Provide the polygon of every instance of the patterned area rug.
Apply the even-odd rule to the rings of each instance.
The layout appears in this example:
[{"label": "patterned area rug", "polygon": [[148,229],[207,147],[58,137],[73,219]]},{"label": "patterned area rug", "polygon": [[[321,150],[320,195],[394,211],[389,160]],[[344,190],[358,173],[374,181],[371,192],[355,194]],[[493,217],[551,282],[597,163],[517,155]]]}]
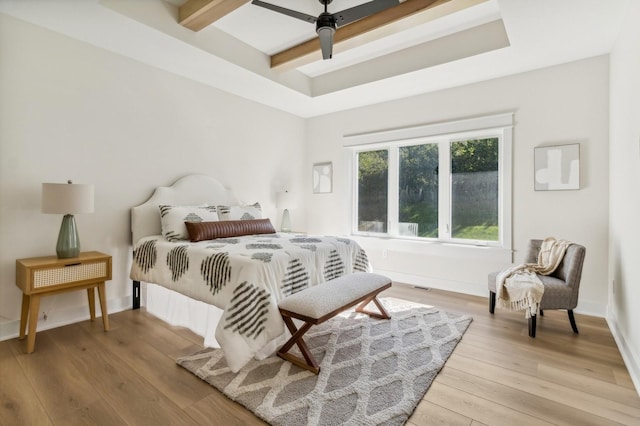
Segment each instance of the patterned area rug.
[{"label": "patterned area rug", "polygon": [[275,356],[260,361],[252,360],[236,374],[228,369],[222,349],[205,349],[189,356],[179,358],[176,362],[274,426],[285,425],[403,425],[407,420],[456,346],[472,320],[471,316],[460,316],[437,310],[432,307],[386,298],[381,301],[392,315],[392,320],[380,320],[352,312],[346,312],[322,324],[312,327],[304,337],[322,370],[317,376]]}]

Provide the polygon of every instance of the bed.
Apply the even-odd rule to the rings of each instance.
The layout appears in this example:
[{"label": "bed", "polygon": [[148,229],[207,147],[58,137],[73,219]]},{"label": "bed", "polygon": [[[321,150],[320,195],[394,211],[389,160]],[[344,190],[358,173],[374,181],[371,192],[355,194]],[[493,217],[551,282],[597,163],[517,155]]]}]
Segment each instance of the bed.
[{"label": "bed", "polygon": [[[236,372],[253,357],[262,358],[272,354],[284,340],[285,327],[277,307],[278,301],[298,291],[353,272],[372,270],[365,251],[353,240],[344,237],[299,235],[275,232],[268,219],[261,217],[261,204],[241,205],[231,191],[210,176],[190,175],[180,179],[170,187],[158,187],[148,201],[131,209],[131,220],[133,244],[133,259],[130,276],[134,283],[134,308],[139,306],[141,286],[146,292],[147,311],[173,324],[187,326],[203,336],[205,346],[223,347],[229,367]],[[195,231],[201,241],[191,241]]]}]

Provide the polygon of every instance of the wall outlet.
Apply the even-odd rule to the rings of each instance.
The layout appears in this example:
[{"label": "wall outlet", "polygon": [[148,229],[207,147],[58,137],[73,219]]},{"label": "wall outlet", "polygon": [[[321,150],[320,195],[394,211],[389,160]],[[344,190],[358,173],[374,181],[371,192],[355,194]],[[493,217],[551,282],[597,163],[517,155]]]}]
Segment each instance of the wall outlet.
[{"label": "wall outlet", "polygon": [[388,256],[388,251],[386,248],[382,250],[382,256],[383,258],[387,258]]},{"label": "wall outlet", "polygon": [[48,317],[47,313],[46,312],[42,312],[41,319],[41,320],[46,321],[47,321]]}]

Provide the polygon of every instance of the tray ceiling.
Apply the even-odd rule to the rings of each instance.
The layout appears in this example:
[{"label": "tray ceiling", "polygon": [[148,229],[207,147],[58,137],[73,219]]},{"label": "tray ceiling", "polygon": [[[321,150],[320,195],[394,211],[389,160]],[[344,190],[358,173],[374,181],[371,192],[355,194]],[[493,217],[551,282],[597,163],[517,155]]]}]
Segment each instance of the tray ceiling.
[{"label": "tray ceiling", "polygon": [[[180,9],[190,5],[186,0],[28,0],[0,0],[1,12],[188,78],[303,117],[308,117],[467,84],[608,53],[616,39],[628,0],[538,0],[534,2],[518,0],[438,0],[428,7],[402,19],[386,23],[362,35],[335,45],[333,59],[322,61],[319,49],[303,58],[275,67],[271,66],[272,56],[307,41],[317,42],[314,25],[253,5],[248,0],[190,0],[192,7],[194,3],[223,4],[232,11],[199,31],[194,31],[180,24]],[[269,0],[273,4],[317,16],[324,7],[316,0]],[[330,13],[360,4],[365,0],[334,0],[329,6]],[[426,0],[404,0],[403,5],[432,3]]]}]

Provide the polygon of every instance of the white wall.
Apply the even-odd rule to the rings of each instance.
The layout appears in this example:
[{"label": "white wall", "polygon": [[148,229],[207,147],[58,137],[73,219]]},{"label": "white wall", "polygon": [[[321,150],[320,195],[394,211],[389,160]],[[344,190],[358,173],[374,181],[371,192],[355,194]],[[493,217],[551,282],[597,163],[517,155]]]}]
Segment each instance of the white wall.
[{"label": "white wall", "polygon": [[609,273],[610,293],[608,319],[636,387],[640,391],[640,310],[637,305],[640,300],[640,270],[637,265],[640,258],[640,214],[640,111],[640,28],[637,23],[637,19],[640,14],[640,2],[629,2],[626,18],[618,40],[611,54],[610,87],[611,92],[610,129],[610,246]]},{"label": "white wall", "polygon": [[[587,253],[577,311],[604,316],[607,302],[607,266],[609,174],[608,155],[609,86],[608,57],[602,56],[590,59],[504,78],[310,119],[308,125],[308,167],[317,162],[332,161],[334,165],[334,192],[330,194],[307,194],[308,222],[310,232],[348,234],[351,215],[349,162],[342,141],[344,135],[446,121],[513,111],[515,119],[513,138],[513,242],[515,263],[522,263],[528,239],[555,236],[586,245]],[[477,294],[487,295],[487,273],[507,265],[487,255],[486,249],[467,249],[461,258],[448,247],[423,244],[422,247],[372,238],[360,238],[361,243],[368,249],[374,268],[409,283]],[[581,191],[533,191],[533,155],[535,146],[579,142],[581,150]],[[385,247],[389,247],[386,258],[382,255]]]},{"label": "white wall", "polygon": [[[281,214],[274,206],[275,192],[285,187],[305,197],[306,216],[303,207],[292,212],[293,228],[322,234],[348,234],[351,214],[348,163],[342,140],[342,135],[437,122],[511,111],[515,112],[513,200],[514,261],[521,262],[528,238],[552,235],[585,244],[587,253],[578,311],[599,315],[605,314],[607,297],[609,168],[608,163],[608,57],[600,57],[491,81],[354,110],[304,120],[210,88],[0,14],[0,155],[0,265],[0,336],[17,333],[20,293],[14,284],[15,258],[53,254],[61,217],[40,213],[40,182],[72,180],[96,184],[96,213],[77,217],[83,248],[106,251],[114,256],[114,278],[107,288],[111,307],[118,309],[128,306],[131,292],[127,275],[130,258],[129,208],[145,200],[158,184],[169,184],[187,173],[205,173],[218,178],[247,202],[261,201],[277,227]],[[364,240],[375,267],[413,283],[486,295],[486,272],[506,266],[475,249],[461,258],[429,245],[423,254],[400,243],[382,257],[385,240]],[[539,192],[533,191],[533,148],[544,144],[581,142],[581,191]],[[87,317],[85,296],[79,292],[44,298],[42,308],[50,318],[41,327]],[[334,162],[334,193],[310,194],[311,163],[324,161]]]},{"label": "white wall", "polygon": [[[0,236],[0,339],[17,335],[21,293],[15,285],[15,259],[53,254],[62,217],[40,213],[41,182],[64,182],[69,178],[78,183],[95,183],[95,213],[76,216],[83,250],[101,250],[113,256],[113,280],[106,285],[110,311],[128,308],[131,303],[131,285],[128,276],[131,255],[129,209],[145,200],[157,185],[169,185],[186,174],[201,173],[215,177],[235,192],[239,199],[251,203],[259,200],[278,228],[281,214],[275,207],[275,192],[286,188],[300,195],[302,189],[305,128],[304,120],[168,73],[0,14]],[[48,320],[39,324],[40,329],[89,317],[85,292],[72,292],[42,299],[41,311],[47,312]],[[305,227],[301,216],[292,211],[293,227]]]}]

